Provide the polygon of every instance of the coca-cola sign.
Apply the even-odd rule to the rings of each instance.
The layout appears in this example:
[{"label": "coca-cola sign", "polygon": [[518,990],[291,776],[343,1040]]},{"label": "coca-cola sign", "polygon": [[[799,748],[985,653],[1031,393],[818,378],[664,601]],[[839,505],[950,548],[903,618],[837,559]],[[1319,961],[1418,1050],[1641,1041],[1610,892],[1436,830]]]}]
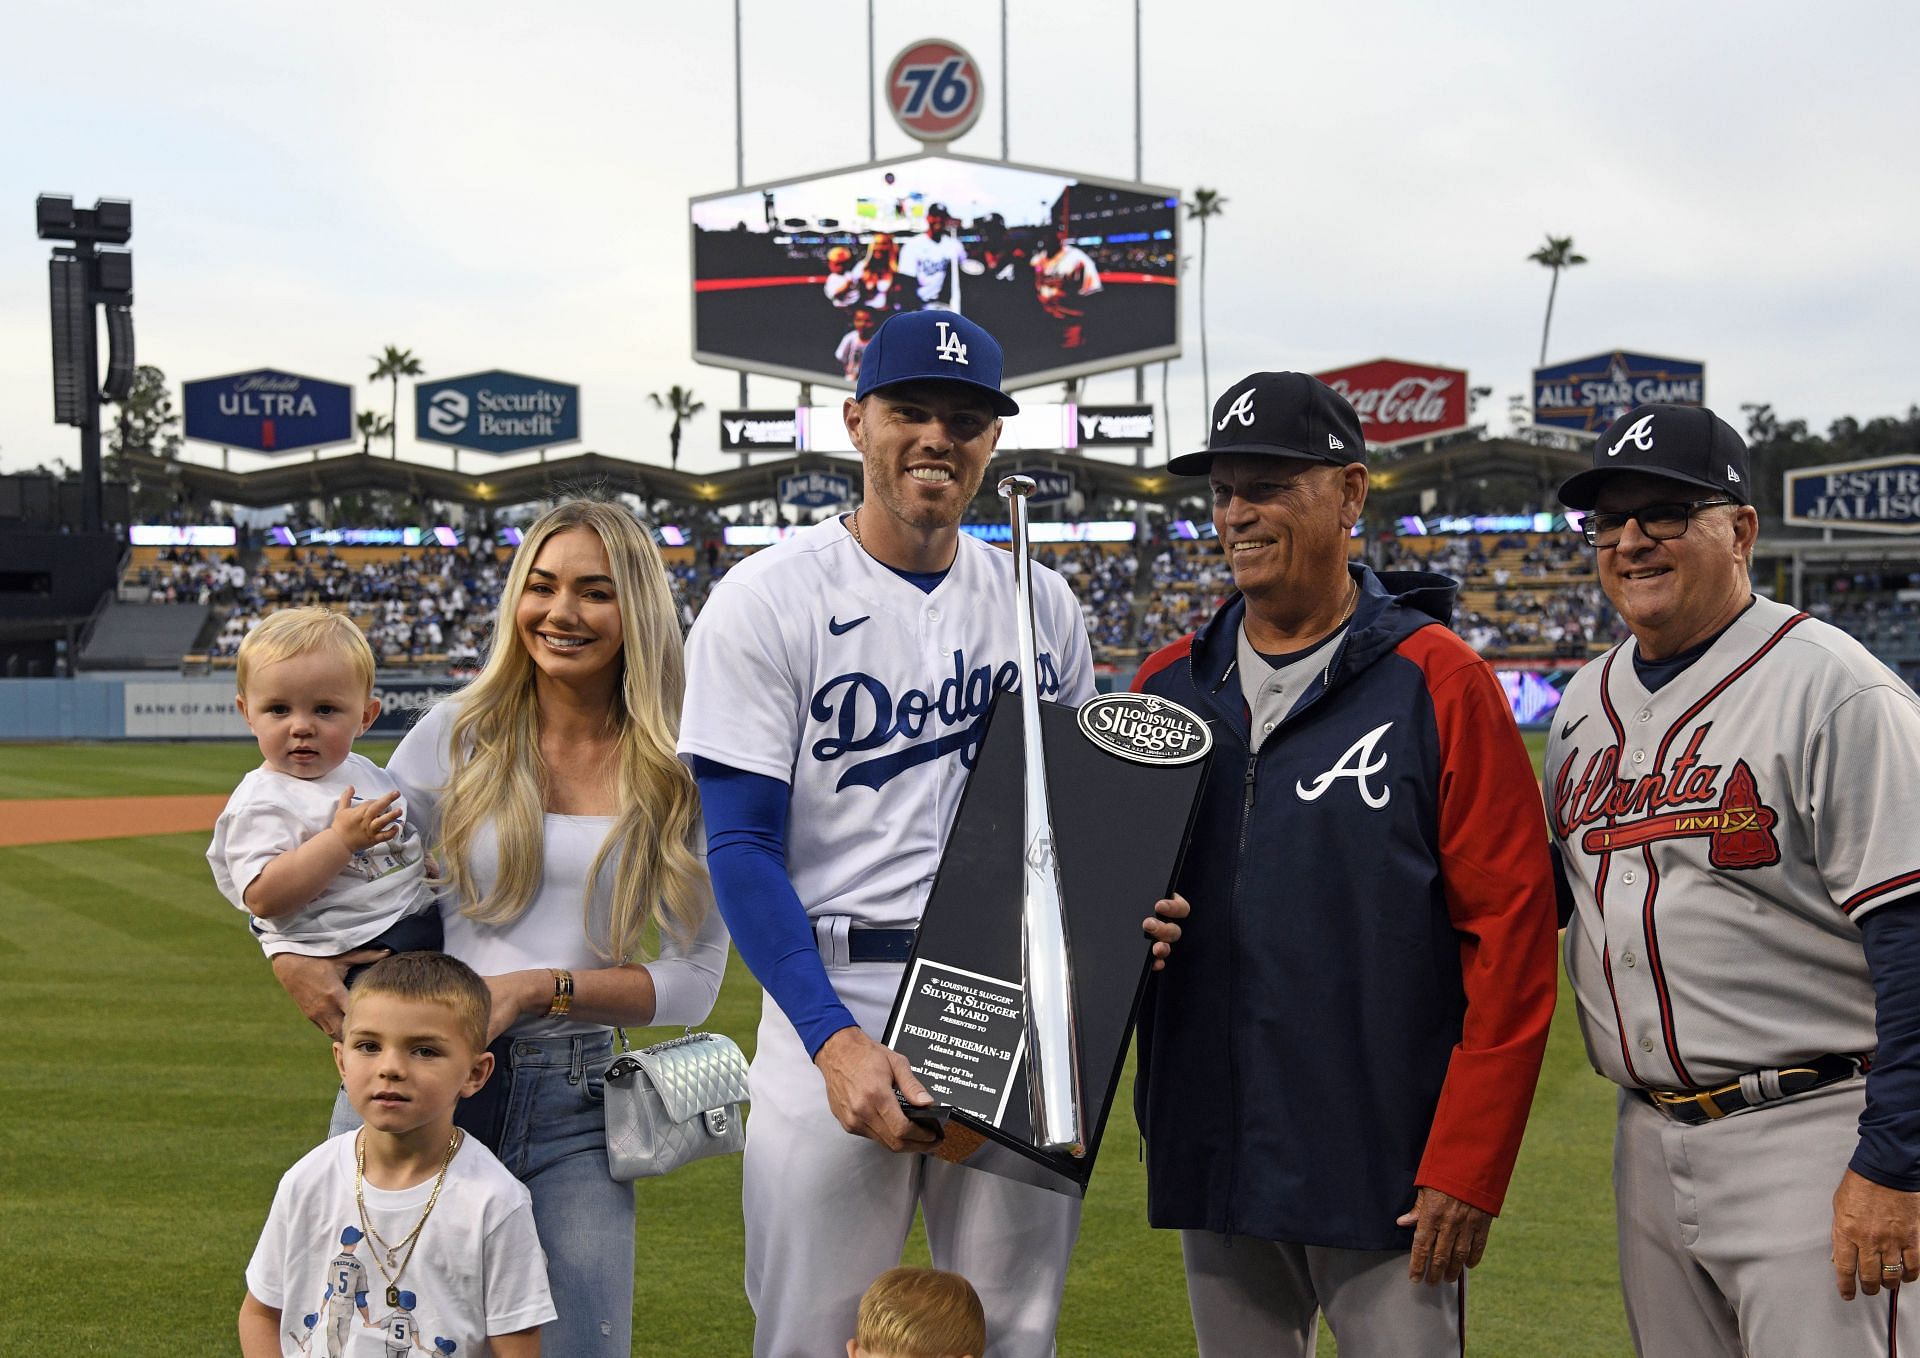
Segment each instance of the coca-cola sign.
[{"label": "coca-cola sign", "polygon": [[1464,429],[1469,423],[1468,377],[1464,371],[1385,358],[1314,374],[1353,404],[1369,446],[1380,447],[1419,441]]}]

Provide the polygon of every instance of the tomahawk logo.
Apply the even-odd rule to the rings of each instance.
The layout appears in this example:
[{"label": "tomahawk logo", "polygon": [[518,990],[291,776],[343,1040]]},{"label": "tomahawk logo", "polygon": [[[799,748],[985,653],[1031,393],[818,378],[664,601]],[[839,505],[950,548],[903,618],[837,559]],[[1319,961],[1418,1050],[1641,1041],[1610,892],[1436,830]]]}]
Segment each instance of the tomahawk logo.
[{"label": "tomahawk logo", "polygon": [[1616,456],[1631,442],[1638,451],[1651,451],[1653,447],[1653,435],[1651,427],[1655,415],[1649,414],[1636,421],[1624,431],[1620,439],[1605,454],[1610,458]]},{"label": "tomahawk logo", "polygon": [[1389,722],[1372,730],[1347,749],[1334,766],[1317,776],[1311,784],[1296,782],[1296,792],[1301,800],[1310,803],[1319,800],[1340,778],[1353,778],[1361,798],[1368,807],[1376,810],[1384,808],[1390,800],[1391,788],[1383,785],[1376,793],[1367,781],[1371,776],[1384,771],[1387,764],[1387,755],[1375,752],[1378,743],[1394,724]]},{"label": "tomahawk logo", "polygon": [[469,399],[465,393],[452,389],[443,389],[430,397],[427,420],[430,430],[441,435],[453,435],[464,431],[470,412]]},{"label": "tomahawk logo", "polygon": [[966,346],[958,334],[951,331],[947,321],[936,322],[940,333],[940,340],[937,346],[937,355],[945,361],[968,365]]},{"label": "tomahawk logo", "polygon": [[1216,430],[1224,431],[1229,421],[1237,418],[1243,427],[1251,427],[1254,422],[1253,403],[1254,391],[1249,389],[1238,396],[1216,424]]}]

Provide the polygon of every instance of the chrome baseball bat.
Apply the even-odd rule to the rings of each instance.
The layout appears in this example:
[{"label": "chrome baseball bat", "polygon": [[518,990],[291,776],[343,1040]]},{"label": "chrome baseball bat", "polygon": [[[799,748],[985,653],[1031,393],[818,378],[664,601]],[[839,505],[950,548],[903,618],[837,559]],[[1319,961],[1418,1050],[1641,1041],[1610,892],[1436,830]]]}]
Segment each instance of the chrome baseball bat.
[{"label": "chrome baseball bat", "polygon": [[1026,1058],[1032,1128],[1037,1147],[1081,1157],[1087,1153],[1080,1084],[1077,1018],[1071,950],[1051,817],[1039,707],[1036,634],[1030,560],[1027,498],[1037,489],[1034,479],[1013,474],[1000,480],[997,490],[1009,503],[1015,573],[1020,704],[1023,728],[1024,778],[1022,940],[1022,984],[1027,1035]]}]

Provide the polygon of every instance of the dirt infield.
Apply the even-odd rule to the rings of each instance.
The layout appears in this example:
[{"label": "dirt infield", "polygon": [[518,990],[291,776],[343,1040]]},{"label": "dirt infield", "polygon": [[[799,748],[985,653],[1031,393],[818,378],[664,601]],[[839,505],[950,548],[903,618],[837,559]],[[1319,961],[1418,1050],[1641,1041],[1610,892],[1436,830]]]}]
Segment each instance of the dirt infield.
[{"label": "dirt infield", "polygon": [[210,832],[227,800],[227,794],[0,801],[0,847],[8,847],[189,832]]}]

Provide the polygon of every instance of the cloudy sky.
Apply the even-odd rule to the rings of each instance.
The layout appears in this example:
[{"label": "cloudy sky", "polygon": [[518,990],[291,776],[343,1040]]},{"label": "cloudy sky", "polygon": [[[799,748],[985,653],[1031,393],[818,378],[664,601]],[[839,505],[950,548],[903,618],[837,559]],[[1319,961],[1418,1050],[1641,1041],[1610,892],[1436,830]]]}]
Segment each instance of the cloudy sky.
[{"label": "cloudy sky", "polygon": [[[1708,402],[1728,414],[1755,400],[1814,423],[1902,412],[1917,400],[1920,179],[1914,172],[1920,10],[1875,0],[1816,13],[1799,4],[1282,3],[1144,0],[1144,179],[1223,192],[1228,207],[1211,229],[1209,336],[1214,389],[1258,368],[1322,368],[1385,354],[1467,368],[1502,414],[1536,359],[1549,276],[1525,258],[1546,233],[1570,234],[1591,262],[1562,279],[1550,358],[1624,347],[1706,360]],[[721,467],[713,409],[735,403],[736,375],[691,361],[686,200],[736,183],[732,7],[725,5],[459,3],[292,5],[12,0],[0,59],[0,357],[0,469],[76,457],[76,431],[52,424],[43,243],[33,237],[31,201],[41,191],[133,199],[140,357],[178,380],[267,365],[355,383],[360,406],[387,407],[365,376],[382,344],[410,346],[434,376],[502,366],[581,383],[587,448],[664,462],[667,421],[644,398],[679,382],[710,406],[686,443],[684,466]],[[1009,69],[1001,68],[998,8],[876,0],[879,62],[924,35],[960,40],[986,68],[988,109],[957,151],[998,157],[1004,82],[1012,160],[1119,179],[1134,174],[1132,7],[1123,0],[1007,0]],[[865,0],[743,1],[747,184],[862,163],[868,155]],[[1185,354],[1170,371],[1175,441],[1198,438],[1205,404],[1194,292],[1189,288]],[[1092,378],[1082,399],[1129,400],[1131,373]],[[792,404],[793,383],[755,378],[754,405]],[[881,108],[880,157],[916,149]]]}]

